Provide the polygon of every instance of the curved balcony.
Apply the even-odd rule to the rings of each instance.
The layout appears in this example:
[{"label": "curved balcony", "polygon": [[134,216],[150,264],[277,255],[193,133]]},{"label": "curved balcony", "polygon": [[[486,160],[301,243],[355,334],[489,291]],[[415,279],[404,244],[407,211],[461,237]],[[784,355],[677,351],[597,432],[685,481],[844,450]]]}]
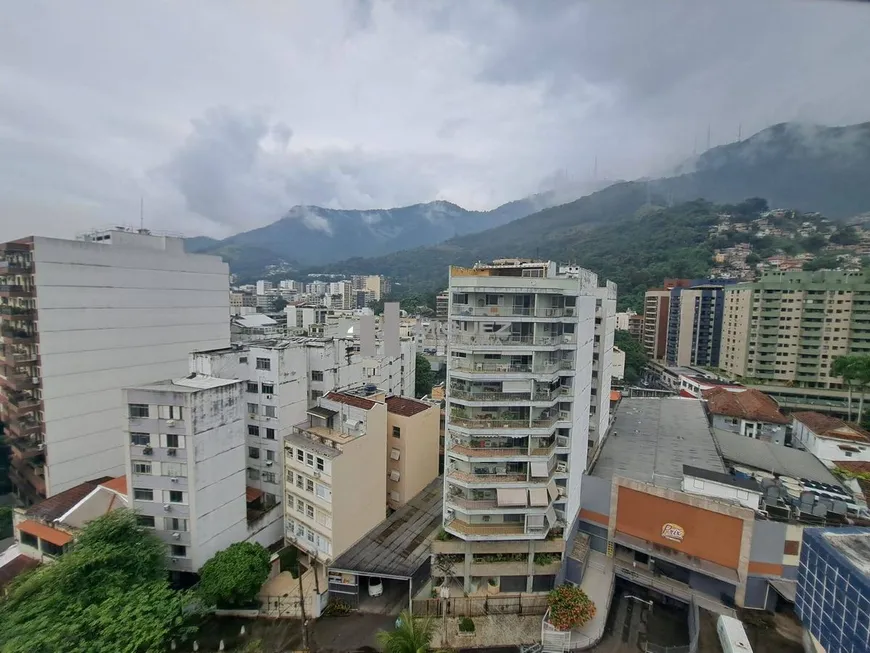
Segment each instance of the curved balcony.
[{"label": "curved balcony", "polygon": [[16,284],[0,283],[0,297],[27,297],[32,296],[33,292],[32,287]]},{"label": "curved balcony", "polygon": [[39,385],[39,378],[25,373],[10,373],[8,372],[4,375],[0,376],[0,384],[15,391],[30,390]]},{"label": "curved balcony", "polygon": [[456,458],[468,461],[492,459],[497,460],[509,459],[520,461],[536,457],[548,458],[555,452],[556,448],[555,438],[548,446],[521,447],[509,446],[498,446],[503,443],[492,443],[487,441],[488,439],[455,440],[451,439],[447,450]]},{"label": "curved balcony", "polygon": [[0,340],[8,344],[28,344],[34,342],[36,336],[35,332],[22,329],[7,327],[2,327],[0,330]]},{"label": "curved balcony", "polygon": [[493,317],[542,318],[553,318],[574,317],[576,308],[571,307],[543,307],[537,308],[499,305],[481,306],[475,306],[468,304],[453,304],[450,316],[458,318]]},{"label": "curved balcony", "polygon": [[521,336],[506,334],[494,334],[478,333],[474,334],[458,333],[450,336],[447,341],[458,348],[484,348],[491,347],[495,348],[514,347],[555,347],[563,345],[576,345],[577,341],[576,334],[541,335],[535,336]]},{"label": "curved balcony", "polygon": [[450,387],[448,391],[448,398],[464,403],[477,403],[485,405],[496,405],[504,403],[509,405],[524,404],[534,404],[549,405],[564,398],[570,394],[571,389],[566,387],[553,390],[541,390],[518,392],[481,391]]},{"label": "curved balcony", "polygon": [[35,351],[17,350],[13,350],[7,347],[0,348],[0,361],[8,365],[12,366],[33,363],[38,359]]}]

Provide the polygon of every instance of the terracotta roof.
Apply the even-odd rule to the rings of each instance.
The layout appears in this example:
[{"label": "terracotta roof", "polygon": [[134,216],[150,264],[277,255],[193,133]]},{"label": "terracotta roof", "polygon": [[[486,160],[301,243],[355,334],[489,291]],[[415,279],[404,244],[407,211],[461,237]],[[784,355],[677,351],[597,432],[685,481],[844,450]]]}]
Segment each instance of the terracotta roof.
[{"label": "terracotta roof", "polygon": [[841,461],[834,461],[833,464],[837,467],[853,473],[870,473],[870,461],[860,461],[845,460]]},{"label": "terracotta roof", "polygon": [[347,405],[352,406],[366,410],[371,410],[377,404],[374,401],[353,395],[335,392],[330,392],[325,397],[326,399]]},{"label": "terracotta roof", "polygon": [[610,392],[610,396],[609,401],[612,402],[618,401],[621,399],[622,395],[620,391],[616,390],[611,390]]},{"label": "terracotta roof", "polygon": [[39,562],[25,555],[21,554],[11,560],[0,568],[0,590],[21,574],[38,566]]},{"label": "terracotta roof", "polygon": [[127,494],[127,481],[126,476],[120,476],[110,480],[99,484],[103,486],[126,496]]},{"label": "terracotta roof", "polygon": [[387,408],[388,412],[407,417],[409,417],[425,411],[432,407],[432,405],[410,398],[395,396],[391,396],[386,399]]},{"label": "terracotta roof", "polygon": [[856,425],[846,422],[842,419],[809,411],[792,413],[792,417],[803,424],[819,437],[840,440],[870,443],[870,434]]},{"label": "terracotta roof", "polygon": [[778,404],[767,395],[757,389],[749,389],[738,392],[733,392],[721,387],[715,387],[702,392],[703,398],[707,400],[707,407],[711,414],[779,424],[788,424],[790,420],[779,412]]},{"label": "terracotta roof", "polygon": [[253,502],[262,497],[264,493],[262,490],[248,486],[246,486],[246,502],[249,503]]},{"label": "terracotta roof", "polygon": [[73,538],[70,534],[32,520],[25,520],[15,527],[21,532],[26,533],[47,541],[58,546],[63,546],[71,542]]},{"label": "terracotta roof", "polygon": [[26,516],[37,518],[44,521],[52,521],[59,518],[83,499],[96,487],[105,482],[113,480],[112,476],[106,476],[87,481],[46,499],[26,510]]}]

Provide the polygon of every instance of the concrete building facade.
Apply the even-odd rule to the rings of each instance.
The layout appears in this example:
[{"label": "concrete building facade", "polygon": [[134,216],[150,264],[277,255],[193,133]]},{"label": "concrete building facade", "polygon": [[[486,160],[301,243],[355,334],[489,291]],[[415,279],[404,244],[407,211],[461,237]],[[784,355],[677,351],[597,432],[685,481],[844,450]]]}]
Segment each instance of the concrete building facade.
[{"label": "concrete building facade", "polygon": [[394,510],[399,509],[426,487],[439,474],[440,402],[426,402],[401,396],[388,396],[386,400],[387,410],[387,505]]},{"label": "concrete building facade", "polygon": [[217,257],[185,253],[182,238],[121,229],[91,232],[78,241],[33,237],[0,245],[0,331],[3,343],[0,372],[0,402],[13,449],[11,475],[15,491],[24,502],[32,503],[100,475],[116,476],[123,473],[125,450],[122,432],[121,388],[161,378],[184,375],[188,351],[230,344],[228,266]]},{"label": "concrete building facade", "polygon": [[708,283],[687,288],[680,287],[672,288],[669,301],[666,351],[665,358],[668,365],[686,366],[693,365],[715,367],[719,365],[720,345],[722,328],[724,297],[723,285]]}]

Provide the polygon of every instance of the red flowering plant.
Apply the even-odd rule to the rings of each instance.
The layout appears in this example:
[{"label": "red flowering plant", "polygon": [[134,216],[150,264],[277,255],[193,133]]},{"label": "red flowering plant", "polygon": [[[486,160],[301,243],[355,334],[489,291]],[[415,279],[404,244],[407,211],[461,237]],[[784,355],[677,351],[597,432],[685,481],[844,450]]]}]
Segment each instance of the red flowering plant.
[{"label": "red flowering plant", "polygon": [[549,621],[558,631],[566,631],[581,627],[592,619],[596,613],[596,607],[583,590],[577,586],[565,584],[557,587],[548,594]]}]

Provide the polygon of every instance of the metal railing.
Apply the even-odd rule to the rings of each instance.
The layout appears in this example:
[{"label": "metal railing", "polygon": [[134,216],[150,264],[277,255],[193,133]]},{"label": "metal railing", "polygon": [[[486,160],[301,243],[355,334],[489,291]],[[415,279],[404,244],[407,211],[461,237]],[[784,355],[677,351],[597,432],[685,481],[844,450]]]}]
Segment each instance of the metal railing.
[{"label": "metal railing", "polygon": [[567,334],[540,336],[522,336],[491,334],[454,334],[447,339],[451,344],[464,345],[493,346],[555,346],[563,344],[576,344],[577,339],[575,334]]},{"label": "metal railing", "polygon": [[472,361],[454,356],[449,362],[450,370],[465,370],[484,373],[549,373],[564,370],[573,370],[573,361],[569,360],[537,363],[533,365],[526,364],[497,363]]},{"label": "metal railing", "polygon": [[539,317],[543,318],[552,317],[569,317],[574,315],[575,309],[571,307],[567,308],[555,307],[542,307],[538,308],[498,305],[480,306],[473,306],[466,304],[453,304],[451,315],[455,316],[486,317],[490,316],[497,317]]},{"label": "metal railing", "polygon": [[450,415],[450,425],[468,428],[491,429],[509,428],[518,429],[547,428],[552,426],[561,419],[568,419],[567,416],[563,417],[558,415],[543,417],[539,417],[535,419],[525,418],[518,419],[509,417],[503,418],[496,416],[492,416],[470,417],[458,415]]}]

